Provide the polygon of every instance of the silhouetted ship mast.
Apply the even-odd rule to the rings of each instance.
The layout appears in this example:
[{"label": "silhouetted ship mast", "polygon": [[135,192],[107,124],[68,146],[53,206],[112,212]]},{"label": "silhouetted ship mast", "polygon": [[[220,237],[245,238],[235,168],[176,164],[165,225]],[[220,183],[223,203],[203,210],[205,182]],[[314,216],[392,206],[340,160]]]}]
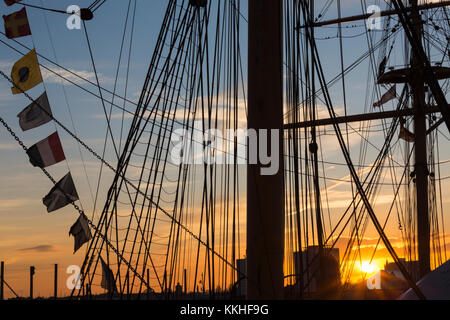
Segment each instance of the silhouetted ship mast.
[{"label": "silhouetted ship mast", "polygon": [[[438,3],[419,5],[417,0],[409,0],[409,7],[405,7],[402,1],[393,0],[392,5],[396,10],[383,11],[377,14],[378,17],[397,15],[412,48],[410,66],[403,69],[386,72],[382,69],[378,76],[378,84],[403,84],[408,85],[412,93],[413,104],[411,109],[348,116],[344,117],[336,117],[330,112],[331,118],[297,123],[291,123],[285,126],[286,129],[311,128],[313,132],[317,126],[342,124],[351,122],[391,118],[400,120],[403,131],[404,129],[404,116],[412,116],[414,125],[415,161],[413,175],[415,180],[416,192],[417,240],[419,263],[419,277],[422,278],[430,272],[430,232],[428,188],[430,173],[428,169],[427,136],[439,127],[444,121],[450,130],[450,116],[447,101],[438,81],[450,78],[450,68],[439,66],[433,68],[422,45],[423,37],[423,22],[419,11],[448,6],[450,2],[446,1]],[[373,14],[367,14],[320,22],[313,22],[314,12],[312,8],[314,6],[313,1],[301,1],[304,12],[308,13],[308,2],[311,14],[307,23],[299,28],[309,34],[312,50],[316,50],[313,28],[343,23],[370,19]],[[387,248],[391,247],[390,253],[405,278],[418,297],[425,298],[404,266],[400,262],[382,228],[377,229]],[[426,121],[426,115],[432,114],[441,112],[442,116],[440,121],[427,130]],[[436,106],[427,105],[425,97],[426,86],[429,88],[436,102]],[[379,224],[375,215],[370,215],[375,225]],[[362,197],[365,197],[363,188],[359,188]],[[366,203],[367,211],[371,211],[370,204]],[[319,237],[318,242],[321,251],[321,241]],[[314,63],[321,64],[315,61],[311,63],[314,69]],[[318,237],[322,234],[318,229]]]},{"label": "silhouetted ship mast", "polygon": [[[112,296],[160,292],[164,296],[209,295],[212,299],[222,295],[242,298],[244,288],[247,299],[309,298],[313,279],[316,298],[338,297],[329,285],[339,286],[339,254],[328,244],[338,226],[327,231],[323,219],[320,148],[321,127],[331,126],[350,174],[353,200],[348,211],[353,211],[351,238],[359,247],[363,228],[371,221],[384,245],[403,276],[418,297],[425,298],[413,276],[398,256],[374,207],[373,194],[378,182],[362,178],[350,155],[348,130],[350,123],[388,119],[392,121],[379,156],[370,169],[371,179],[379,179],[383,161],[387,158],[395,129],[400,127],[400,138],[414,143],[414,163],[416,235],[409,238],[412,246],[417,242],[420,278],[430,273],[430,184],[428,136],[444,122],[450,129],[449,107],[439,81],[450,77],[450,68],[432,65],[423,46],[424,31],[421,12],[448,6],[449,1],[419,5],[417,0],[406,6],[399,0],[391,1],[391,10],[378,12],[377,17],[397,18],[399,22],[391,31],[403,30],[411,50],[410,60],[405,68],[386,71],[387,55],[381,62],[376,78],[378,85],[392,85],[375,107],[399,97],[397,110],[340,116],[336,115],[317,44],[317,30],[326,26],[338,26],[340,42],[344,104],[346,100],[343,63],[342,23],[371,20],[374,14],[341,17],[340,0],[338,4],[339,18],[318,22],[314,1],[248,0],[248,80],[246,93],[239,35],[241,15],[239,1],[212,2],[191,0],[187,2],[170,1],[128,136],[122,147],[115,175],[94,238],[90,243],[82,269],[83,289],[72,293],[78,297],[88,295],[97,278],[96,272],[103,264],[103,282],[113,281],[118,287],[104,286]],[[239,100],[246,100],[248,127],[257,133],[258,150],[273,150],[273,145],[279,145],[279,169],[274,175],[265,175],[262,170],[268,166],[261,160],[247,165],[246,222],[246,259],[240,250],[239,189],[241,171],[237,168],[239,140],[234,135],[228,141],[233,160],[227,159],[225,169],[210,163],[202,164],[202,193],[196,194],[192,166],[182,163],[169,181],[177,186],[170,192],[164,190],[171,138],[174,130],[180,126],[194,136],[197,130],[206,135],[209,129],[239,129]],[[120,208],[126,201],[129,205],[129,223],[125,226],[119,222]],[[200,229],[188,218],[194,209],[194,202],[201,213]],[[215,137],[199,143],[214,156]],[[325,105],[329,118],[318,118],[318,98]],[[164,260],[155,257],[155,244],[165,247]],[[427,127],[427,117],[440,113],[443,118]],[[285,132],[267,139],[260,136],[264,130]],[[109,281],[105,280],[106,265],[116,265]],[[406,117],[413,117],[414,134],[407,129]],[[171,208],[165,204],[164,195],[174,194]],[[401,97],[396,96],[395,85],[405,85]],[[120,250],[120,259],[109,248],[115,244]],[[190,149],[185,144],[180,150],[182,159]],[[180,270],[179,264],[195,266],[192,271],[184,267]],[[386,45],[389,34],[376,46]],[[168,232],[167,241],[157,231]],[[435,103],[425,99],[429,91]],[[283,109],[288,105],[288,123]],[[216,21],[213,34],[208,28]],[[211,35],[215,39],[214,46],[208,41]],[[412,108],[408,107],[408,97],[412,98]],[[349,259],[350,251],[346,250],[344,259]],[[294,292],[287,293],[286,282]],[[214,15],[212,7],[217,5],[219,9]],[[139,191],[131,192],[135,182]],[[105,246],[105,236],[109,238],[110,244]],[[302,157],[306,158],[305,167],[301,164]],[[195,261],[187,262],[194,253]],[[138,175],[130,175],[136,168]],[[194,193],[201,201],[195,202]],[[287,252],[294,257],[286,258]]]},{"label": "silhouetted ship mast", "polygon": [[[350,16],[343,15],[341,1],[337,0],[337,19],[323,20],[333,1],[327,1],[319,8],[316,0],[248,0],[248,18],[244,14],[239,0],[169,0],[137,104],[127,98],[132,60],[137,4],[130,0],[127,9],[113,91],[102,87],[98,76],[90,36],[90,23],[95,22],[95,11],[105,3],[97,1],[79,12],[95,77],[95,83],[64,68],[68,74],[97,87],[98,93],[73,84],[101,100],[107,124],[103,153],[96,152],[74,132],[53,116],[46,92],[34,100],[26,91],[43,82],[39,71],[39,58],[61,69],[60,65],[32,49],[15,64],[10,77],[0,70],[1,75],[12,84],[14,94],[23,93],[32,103],[19,116],[21,128],[26,131],[53,121],[81,147],[101,163],[93,205],[91,215],[75,203],[80,199],[70,172],[57,182],[45,168],[66,160],[57,131],[28,149],[2,117],[0,122],[27,153],[33,166],[41,168],[55,186],[43,200],[49,213],[72,204],[80,216],[69,232],[75,239],[75,252],[87,245],[78,285],[72,292],[73,299],[91,298],[102,292],[105,299],[282,299],[343,298],[359,258],[361,265],[367,228],[373,227],[377,235],[370,263],[382,244],[394,262],[386,265],[386,270],[394,269],[420,299],[427,298],[415,282],[447,260],[440,166],[438,133],[443,123],[450,130],[450,112],[446,98],[450,69],[442,64],[448,60],[450,19],[446,8],[450,1],[420,4],[418,0],[386,2],[387,10]],[[349,115],[348,74],[369,59],[364,113]],[[345,23],[364,23],[348,27],[363,28],[369,50],[346,67],[343,29]],[[5,18],[7,38],[29,50],[14,38],[31,35],[25,8]],[[330,79],[322,52],[330,49],[317,41],[338,39],[339,54],[333,52],[333,67],[340,69],[336,77]],[[395,211],[405,250],[404,258],[399,257],[386,225]],[[345,193],[345,208],[330,206],[329,191],[344,185],[350,188]],[[387,66],[394,59],[397,34],[405,35],[401,68]],[[342,161],[326,161],[329,152],[321,145],[330,135]],[[383,185],[390,188],[387,215],[378,207],[377,198]],[[340,179],[327,177],[325,165],[342,167],[349,175]],[[358,163],[351,155],[352,133],[360,140]],[[381,147],[371,142],[368,137],[376,128],[382,135]],[[379,42],[366,21],[375,20],[382,35]],[[343,111],[336,107],[342,93],[333,91],[336,84],[342,84]],[[324,28],[337,31],[335,37],[322,37]],[[119,77],[124,74],[124,96],[119,95]],[[101,184],[108,178],[108,192],[101,198]],[[396,101],[396,109],[384,110],[383,105]],[[65,11],[27,5],[35,8],[61,13]],[[378,111],[368,112],[366,105],[371,102]],[[56,76],[70,82],[63,74],[49,69]],[[389,182],[385,181],[384,168],[389,168]],[[367,152],[369,144],[377,150],[372,155]],[[106,158],[110,147],[114,165]],[[104,200],[103,209],[97,213],[98,203]],[[102,170],[108,170],[113,176],[105,178]],[[348,230],[344,245],[338,245]],[[442,58],[433,66],[431,58]],[[122,120],[118,128],[114,119]],[[128,54],[126,68],[122,63]],[[361,0],[363,12],[368,10]],[[417,259],[417,271],[412,266]]]}]

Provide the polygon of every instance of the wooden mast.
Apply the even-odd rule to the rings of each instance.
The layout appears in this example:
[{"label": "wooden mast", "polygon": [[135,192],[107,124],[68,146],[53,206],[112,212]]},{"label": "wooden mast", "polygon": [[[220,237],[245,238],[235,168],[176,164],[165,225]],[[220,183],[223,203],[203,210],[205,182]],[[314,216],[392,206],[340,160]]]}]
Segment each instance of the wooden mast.
[{"label": "wooden mast", "polygon": [[248,91],[248,129],[256,129],[259,141],[259,129],[274,129],[279,130],[279,141],[270,141],[270,133],[267,142],[268,146],[267,150],[271,150],[271,143],[279,143],[279,171],[274,175],[261,175],[261,163],[247,165],[247,299],[255,300],[268,299],[283,299],[284,215],[284,187],[283,138],[283,100],[282,67],[282,1],[266,0],[249,0]]},{"label": "wooden mast", "polygon": [[[428,177],[427,154],[426,131],[425,102],[425,77],[423,73],[423,69],[419,67],[422,63],[417,55],[413,51],[411,59],[411,67],[415,76],[411,77],[410,82],[413,98],[413,108],[415,111],[414,121],[415,135],[415,160],[416,192],[417,214],[417,228],[419,267],[419,273],[421,278],[430,272],[430,231],[428,205]],[[411,17],[412,22],[416,29],[418,40],[422,42],[423,34],[422,22],[418,8],[418,0],[409,0],[412,8]]]}]

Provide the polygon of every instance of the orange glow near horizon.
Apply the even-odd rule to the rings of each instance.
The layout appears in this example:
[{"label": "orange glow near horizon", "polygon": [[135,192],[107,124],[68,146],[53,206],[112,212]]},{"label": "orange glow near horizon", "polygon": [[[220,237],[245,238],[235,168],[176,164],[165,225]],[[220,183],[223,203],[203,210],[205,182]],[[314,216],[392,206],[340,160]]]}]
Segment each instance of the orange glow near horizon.
[{"label": "orange glow near horizon", "polygon": [[380,269],[376,262],[375,261],[369,262],[371,261],[362,261],[360,264],[359,268],[361,272],[366,274],[367,275],[371,275],[379,271]]}]

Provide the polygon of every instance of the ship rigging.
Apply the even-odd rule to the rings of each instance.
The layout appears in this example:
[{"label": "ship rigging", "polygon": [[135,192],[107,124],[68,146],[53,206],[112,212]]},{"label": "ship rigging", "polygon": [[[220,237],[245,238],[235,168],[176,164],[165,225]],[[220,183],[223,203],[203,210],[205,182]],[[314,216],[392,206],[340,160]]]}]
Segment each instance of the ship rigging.
[{"label": "ship rigging", "polygon": [[[366,260],[372,263],[383,249],[396,266],[402,278],[420,299],[427,298],[416,282],[447,261],[445,186],[445,148],[439,147],[447,138],[450,122],[448,102],[450,35],[449,1],[427,3],[416,0],[375,1],[380,11],[368,13],[369,1],[359,1],[361,14],[345,15],[349,4],[343,0],[248,0],[248,4],[238,0],[169,0],[137,102],[128,96],[138,1],[128,0],[113,88],[106,88],[98,76],[94,41],[96,11],[111,1],[96,1],[83,11],[82,26],[94,79],[87,79],[37,51],[40,68],[99,100],[106,125],[103,149],[99,151],[87,144],[72,121],[70,126],[58,119],[2,70],[2,77],[51,118],[58,130],[76,141],[84,165],[83,151],[95,157],[100,167],[94,182],[85,173],[92,206],[84,206],[58,182],[44,166],[40,169],[70,201],[82,219],[75,226],[87,228],[93,233],[83,244],[86,250],[81,269],[80,287],[71,292],[72,299],[95,296],[105,288],[107,299],[164,298],[330,299],[343,298],[350,289],[356,266]],[[278,172],[272,175],[263,175],[264,161],[242,166],[240,162],[249,162],[249,136],[216,134],[227,131],[238,133],[248,129],[256,130],[256,150],[277,150]],[[33,49],[3,34],[0,44],[23,55]],[[0,121],[31,158],[29,149],[3,116]],[[66,12],[23,3],[32,10],[45,10],[58,15]],[[181,142],[178,154],[184,161],[173,163],[174,147]],[[281,133],[265,140],[261,134],[267,131]],[[347,48],[365,47],[358,57]],[[367,68],[366,79],[362,74],[363,66]],[[341,177],[328,175],[335,170]]]}]

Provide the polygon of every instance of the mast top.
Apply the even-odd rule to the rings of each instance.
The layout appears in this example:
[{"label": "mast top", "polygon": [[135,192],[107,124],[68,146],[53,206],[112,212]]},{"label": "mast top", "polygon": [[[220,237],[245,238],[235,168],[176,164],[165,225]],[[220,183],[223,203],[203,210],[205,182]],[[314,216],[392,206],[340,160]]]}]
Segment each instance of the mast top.
[{"label": "mast top", "polygon": [[[396,69],[382,74],[378,79],[378,84],[401,83],[409,83],[411,78],[415,74],[414,69],[407,67],[409,68]],[[432,70],[437,80],[440,80],[450,78],[450,68],[446,67],[438,66],[433,66]]]}]

